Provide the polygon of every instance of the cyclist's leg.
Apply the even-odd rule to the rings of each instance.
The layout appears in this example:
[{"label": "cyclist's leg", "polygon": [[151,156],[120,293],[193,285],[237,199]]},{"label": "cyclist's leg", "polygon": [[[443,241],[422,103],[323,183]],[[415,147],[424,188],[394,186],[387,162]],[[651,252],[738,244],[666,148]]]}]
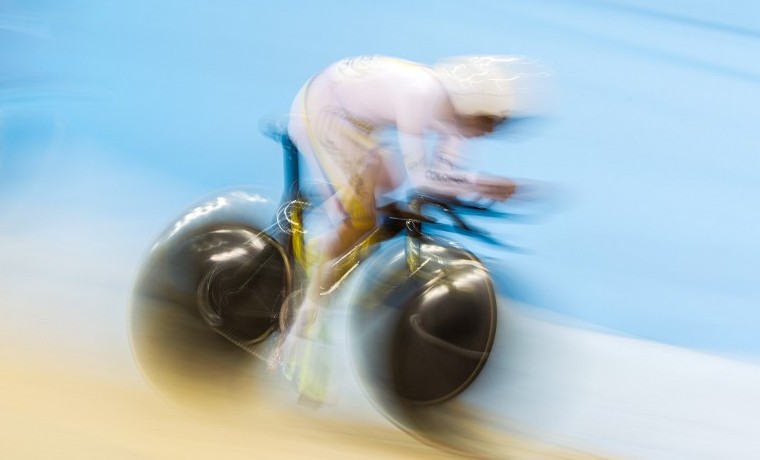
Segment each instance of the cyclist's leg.
[{"label": "cyclist's leg", "polygon": [[344,254],[363,236],[375,227],[376,221],[375,189],[378,185],[387,190],[392,175],[387,170],[380,145],[372,135],[370,128],[352,121],[341,108],[333,103],[329,89],[320,77],[316,77],[303,88],[294,102],[289,127],[289,134],[305,158],[311,172],[323,179],[331,196],[327,203],[330,207],[332,224],[331,229],[311,242],[310,254],[317,260],[311,264],[313,273],[324,279],[318,284],[327,288],[334,274],[322,269],[325,263]]},{"label": "cyclist's leg", "polygon": [[329,379],[330,359],[328,323],[323,317],[327,306],[321,288],[330,284],[335,276],[329,268],[329,261],[341,255],[375,225],[375,201],[374,191],[378,168],[378,163],[374,150],[377,145],[367,131],[362,131],[343,117],[340,111],[333,107],[309,108],[317,114],[317,119],[310,118],[303,103],[306,95],[302,94],[302,102],[294,104],[295,109],[288,132],[309,163],[322,173],[333,192],[332,200],[341,216],[333,229],[311,243],[311,249],[315,260],[309,274],[304,301],[295,314],[295,320],[279,351],[287,375],[296,380],[302,398],[318,402],[324,401],[327,397]]}]

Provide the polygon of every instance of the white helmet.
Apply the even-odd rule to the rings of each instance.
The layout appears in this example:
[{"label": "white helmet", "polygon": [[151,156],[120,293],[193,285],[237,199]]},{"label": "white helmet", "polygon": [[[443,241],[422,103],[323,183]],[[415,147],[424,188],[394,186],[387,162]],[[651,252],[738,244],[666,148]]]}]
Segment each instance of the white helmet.
[{"label": "white helmet", "polygon": [[468,116],[484,115],[498,117],[507,117],[514,111],[515,83],[520,77],[520,63],[525,62],[523,58],[512,56],[461,56],[443,59],[432,68],[448,92],[452,103],[456,112],[461,115]]}]

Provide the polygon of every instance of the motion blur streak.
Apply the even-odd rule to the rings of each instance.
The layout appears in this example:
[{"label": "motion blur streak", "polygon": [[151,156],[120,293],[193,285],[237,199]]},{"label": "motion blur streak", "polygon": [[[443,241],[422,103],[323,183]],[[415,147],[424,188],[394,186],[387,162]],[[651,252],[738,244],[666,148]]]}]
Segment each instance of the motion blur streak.
[{"label": "motion blur streak", "polygon": [[[200,418],[159,399],[138,373],[126,331],[128,306],[137,271],[152,241],[180,211],[212,190],[246,182],[280,189],[278,149],[256,131],[260,118],[282,116],[303,81],[328,63],[347,56],[381,53],[429,63],[448,55],[489,52],[535,56],[556,71],[558,101],[555,119],[516,142],[485,141],[474,147],[481,169],[558,184],[569,206],[538,226],[492,225],[491,234],[524,249],[523,253],[484,253],[499,296],[499,330],[488,365],[462,398],[468,413],[501,434],[505,452],[518,459],[575,458],[544,446],[551,443],[612,458],[651,460],[760,459],[756,419],[760,409],[760,283],[756,282],[760,258],[759,175],[760,40],[758,1],[713,2],[636,0],[414,2],[389,0],[349,8],[338,2],[228,2],[52,0],[0,0],[0,441],[0,457],[9,459],[166,458],[340,458],[439,458],[443,455],[396,431],[370,408],[347,369],[342,404],[321,412],[302,411],[293,404],[292,389],[280,385],[264,397],[253,390],[240,418]],[[515,441],[510,435],[543,441],[544,445]]]}]

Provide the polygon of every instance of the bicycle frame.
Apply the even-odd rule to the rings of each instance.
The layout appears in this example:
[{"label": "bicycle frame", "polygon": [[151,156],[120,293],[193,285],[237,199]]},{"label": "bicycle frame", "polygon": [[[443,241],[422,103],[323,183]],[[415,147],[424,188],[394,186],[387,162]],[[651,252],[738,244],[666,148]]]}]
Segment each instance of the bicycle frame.
[{"label": "bicycle frame", "polygon": [[[163,394],[184,404],[188,384],[230,389],[230,382],[253,371],[252,356],[264,361],[269,337],[279,329],[286,330],[288,315],[282,308],[296,299],[299,281],[310,269],[305,218],[313,204],[302,185],[298,150],[286,133],[271,131],[269,136],[279,140],[283,150],[284,187],[279,198],[237,189],[216,194],[181,215],[152,245],[135,283],[131,311],[130,332],[134,354],[146,378]],[[431,195],[417,194],[402,205],[394,204],[381,208],[379,225],[328,269],[336,270],[335,282],[325,291],[335,290],[351,275],[348,318],[353,364],[366,363],[367,372],[357,368],[368,396],[386,416],[405,429],[424,427],[428,419],[416,409],[441,404],[463,392],[483,368],[494,342],[497,312],[493,286],[486,268],[473,253],[423,230],[432,219],[419,213],[428,204],[447,210],[465,204],[437,199]],[[243,388],[214,392],[223,401],[239,402],[236,398],[249,392]],[[432,387],[426,383],[431,375],[445,376]],[[452,212],[454,223],[466,230],[467,226]]]},{"label": "bicycle frame", "polygon": [[[281,143],[283,151],[284,190],[278,214],[278,225],[287,235],[284,246],[294,263],[307,272],[313,263],[309,258],[306,239],[307,231],[304,223],[306,210],[312,205],[303,192],[301,185],[300,153],[286,132],[269,134]],[[336,271],[335,282],[324,290],[327,294],[337,288],[368,254],[372,247],[397,235],[407,229],[408,263],[410,270],[414,270],[418,265],[419,250],[413,250],[419,243],[421,232],[419,223],[415,225],[396,219],[384,219],[380,224],[364,237],[348,252],[332,263],[330,269]]]},{"label": "bicycle frame", "polygon": [[[382,285],[399,287],[401,293],[388,298],[391,304],[404,305],[414,308],[425,304],[427,312],[435,308],[437,301],[436,286],[441,285],[449,289],[449,303],[460,305],[471,302],[479,295],[484,299],[479,315],[490,318],[481,325],[481,334],[488,339],[471,349],[462,344],[454,345],[424,330],[418,312],[406,318],[417,337],[421,338],[418,349],[426,345],[445,350],[445,354],[455,354],[469,363],[464,366],[467,376],[439,393],[420,392],[407,382],[398,383],[397,390],[410,400],[415,400],[424,405],[434,404],[453,398],[467,387],[475,378],[484,364],[492,346],[495,333],[495,301],[487,272],[478,259],[473,254],[442,239],[424,234],[424,223],[435,221],[419,213],[427,203],[437,203],[424,194],[419,194],[409,200],[409,211],[401,211],[393,206],[378,226],[362,239],[349,251],[326,268],[336,271],[335,281],[322,292],[326,294],[338,288],[349,275],[366,260],[373,276],[392,265],[390,276]],[[286,134],[279,134],[284,149],[285,193],[280,207],[286,225],[279,225],[287,231],[286,247],[294,261],[307,272],[310,268],[306,246],[306,231],[304,227],[304,215],[311,204],[302,192],[298,150]],[[404,231],[403,262],[390,262],[387,258],[388,254],[378,253],[376,258],[369,257],[378,244],[391,239]],[[365,308],[353,308],[354,316],[372,315],[371,300],[364,298],[357,302]],[[373,292],[376,280],[363,278],[367,273],[366,269],[358,278],[358,284]],[[455,292],[459,283],[467,285],[459,296]],[[388,337],[376,337],[376,344],[387,343]],[[476,308],[468,306],[459,311],[469,311],[475,314]],[[466,281],[456,278],[463,273],[468,273]],[[393,254],[399,255],[398,246],[391,246]],[[468,227],[455,215],[451,215],[463,227]],[[375,291],[378,298],[388,294]],[[439,203],[444,211],[448,210],[445,204]]]}]

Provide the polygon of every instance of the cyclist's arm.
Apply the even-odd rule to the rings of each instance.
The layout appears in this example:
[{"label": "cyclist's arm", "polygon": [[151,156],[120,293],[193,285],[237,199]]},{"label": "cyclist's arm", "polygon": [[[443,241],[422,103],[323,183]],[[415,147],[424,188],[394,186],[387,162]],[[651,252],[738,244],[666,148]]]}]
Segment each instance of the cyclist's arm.
[{"label": "cyclist's arm", "polygon": [[399,144],[404,157],[405,166],[411,182],[415,187],[449,195],[459,195],[474,192],[478,181],[478,174],[462,168],[458,150],[461,140],[455,136],[446,136],[432,154],[430,159],[427,158],[425,140],[422,134],[407,133],[399,133]]},{"label": "cyclist's arm", "polygon": [[446,195],[457,196],[474,194],[479,197],[502,201],[513,195],[516,189],[516,184],[511,180],[506,178],[473,172],[464,169],[458,147],[462,140],[457,136],[444,137],[443,141],[437,148],[430,161],[425,161],[425,142],[422,136],[407,136],[403,138],[401,147],[405,154],[405,163],[411,182],[415,187]]},{"label": "cyclist's arm", "polygon": [[[415,187],[449,195],[460,195],[475,192],[478,184],[478,174],[465,169],[460,155],[462,139],[453,127],[442,121],[450,116],[449,110],[448,96],[440,87],[433,85],[419,85],[394,101],[397,116],[396,123],[400,150],[403,155],[407,173],[411,182]],[[425,139],[428,134],[437,136],[437,144],[433,152],[428,156],[429,146]]]}]

